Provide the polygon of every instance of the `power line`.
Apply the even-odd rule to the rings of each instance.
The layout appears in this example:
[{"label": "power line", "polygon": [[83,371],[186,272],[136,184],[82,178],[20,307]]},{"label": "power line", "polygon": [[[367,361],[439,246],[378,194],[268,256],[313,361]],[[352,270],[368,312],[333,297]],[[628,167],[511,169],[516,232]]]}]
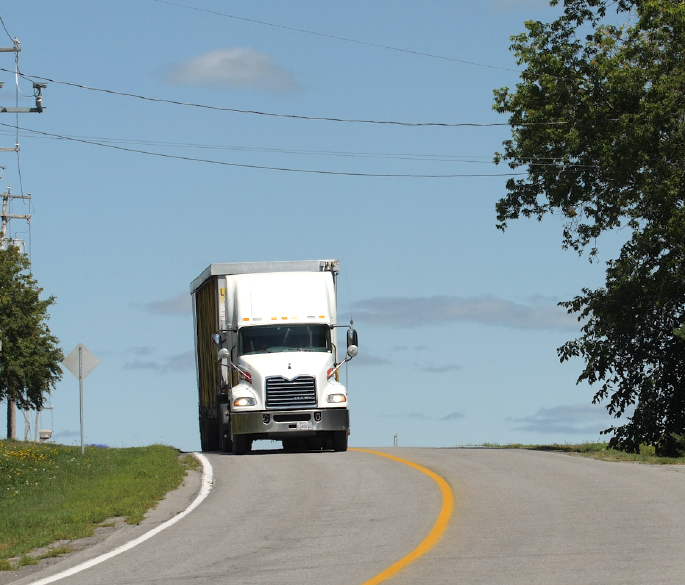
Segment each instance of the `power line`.
[{"label": "power line", "polygon": [[178,7],[228,18],[252,23],[326,38],[398,52],[419,56],[454,62],[475,66],[520,73],[520,71],[510,68],[486,64],[450,57],[370,42],[314,31],[242,17],[201,8],[186,5],[165,0],[152,0],[152,1]]},{"label": "power line", "polygon": [[[263,170],[328,175],[364,177],[395,178],[445,178],[510,176],[523,175],[528,173],[494,173],[472,174],[410,174],[346,172],[266,166],[249,164],[234,163],[154,152],[135,149],[62,135],[21,128],[21,130],[35,134],[57,138],[64,140],[150,156],[225,166]],[[7,124],[0,123],[0,126],[13,127]]]},{"label": "power line", "polygon": [[14,44],[14,39],[13,39],[8,31],[7,27],[5,25],[4,21],[0,15],[0,23],[1,23],[4,30],[11,42],[12,41]]},{"label": "power line", "polygon": [[[390,120],[355,119],[333,117],[325,117],[288,114],[223,107],[145,96],[138,94],[88,86],[72,82],[62,81],[46,77],[26,74],[19,72],[20,77],[30,81],[37,80],[108,94],[134,98],[152,102],[161,103],[219,111],[263,116],[304,120],[367,124],[394,125],[409,127],[493,127],[510,126],[517,127],[540,126],[554,126],[567,125],[568,121],[532,122],[524,122],[514,123],[510,122],[490,123],[411,122]],[[1,67],[0,71],[13,72]]]},{"label": "power line", "polygon": [[[483,164],[493,164],[492,156],[472,155],[458,155],[407,153],[362,152],[344,151],[309,150],[223,145],[157,141],[100,137],[77,135],[63,135],[68,137],[116,144],[128,144],[158,146],[177,148],[193,148],[207,150],[225,150],[239,152],[258,152],[278,154],[289,154],[311,156],[324,156],[358,158],[384,159],[411,160],[429,162],[457,162]],[[32,138],[58,140],[59,139],[48,136],[23,136]],[[5,130],[0,130],[0,135],[6,134]],[[485,160],[472,160],[478,157]]]},{"label": "power line", "polygon": [[[271,154],[290,154],[297,155],[389,160],[406,160],[422,162],[442,162],[476,164],[495,164],[491,156],[473,155],[460,155],[405,153],[359,152],[345,151],[305,150],[225,145],[213,145],[203,144],[99,137],[78,135],[40,136],[23,135],[24,137],[40,139],[59,140],[63,137],[113,144],[125,144],[159,146],[178,148],[193,148],[207,150],[226,150],[234,152],[257,152]],[[531,166],[558,166],[557,163],[561,163],[567,168],[597,168],[597,165],[590,165],[565,161],[563,157],[520,157],[516,159],[522,161]],[[0,130],[0,136],[7,132]],[[479,158],[483,160],[473,160]]]},{"label": "power line", "polygon": [[[20,189],[21,195],[24,195],[20,160],[19,137],[19,96],[20,92],[18,78],[19,80],[19,52],[15,50],[15,107],[17,112],[15,115],[15,144],[17,160],[18,176],[20,184]],[[15,40],[15,45],[18,43]]]},{"label": "power line", "polygon": [[[26,203],[26,198],[24,197],[23,180],[21,165],[21,159],[19,141],[19,94],[25,95],[20,91],[19,84],[19,51],[15,51],[15,106],[16,110],[15,119],[15,148],[19,183],[20,187],[20,193],[22,197],[22,201]],[[29,212],[27,218],[29,238],[29,249],[28,254],[30,268],[32,264],[32,229]],[[31,199],[29,194],[28,199],[29,211],[31,211]],[[18,38],[13,41],[17,48],[19,44]]]}]

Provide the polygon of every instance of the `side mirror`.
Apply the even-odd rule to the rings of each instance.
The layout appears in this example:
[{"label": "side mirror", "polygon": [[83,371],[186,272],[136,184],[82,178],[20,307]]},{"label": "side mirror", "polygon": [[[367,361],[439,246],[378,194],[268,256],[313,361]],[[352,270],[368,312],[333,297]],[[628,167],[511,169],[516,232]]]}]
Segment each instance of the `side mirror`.
[{"label": "side mirror", "polygon": [[347,351],[347,355],[351,358],[352,358],[358,355],[358,346],[353,344],[348,346]]},{"label": "side mirror", "polygon": [[347,332],[347,344],[348,348],[351,346],[357,346],[358,348],[358,338],[356,330],[352,328],[350,328]]},{"label": "side mirror", "polygon": [[218,359],[222,360],[223,359],[230,357],[230,352],[227,348],[223,348],[219,350],[218,355]]}]

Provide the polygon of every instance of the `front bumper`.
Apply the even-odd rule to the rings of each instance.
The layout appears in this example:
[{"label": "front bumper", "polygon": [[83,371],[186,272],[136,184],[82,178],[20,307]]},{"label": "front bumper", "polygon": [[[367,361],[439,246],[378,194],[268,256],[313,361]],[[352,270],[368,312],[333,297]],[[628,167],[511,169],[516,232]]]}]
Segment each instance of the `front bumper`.
[{"label": "front bumper", "polygon": [[[313,436],[320,432],[343,431],[349,431],[349,411],[345,408],[330,409],[283,411],[232,413],[230,415],[232,434],[246,434],[258,438],[280,440],[284,438],[292,438]],[[268,415],[269,423],[264,423],[264,415]],[[318,414],[320,414],[320,420],[316,420]]]}]

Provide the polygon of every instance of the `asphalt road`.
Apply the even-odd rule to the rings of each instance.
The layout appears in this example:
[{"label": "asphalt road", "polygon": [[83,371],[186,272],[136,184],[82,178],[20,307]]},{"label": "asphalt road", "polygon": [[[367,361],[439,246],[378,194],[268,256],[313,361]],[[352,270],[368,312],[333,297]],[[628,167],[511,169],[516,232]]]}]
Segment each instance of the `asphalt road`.
[{"label": "asphalt road", "polygon": [[[248,456],[209,454],[215,477],[214,490],[198,509],[168,529],[135,548],[101,564],[58,582],[66,585],[129,584],[290,584],[361,585],[414,549],[431,530],[442,505],[440,490],[432,479],[409,466],[371,454],[353,451],[345,453],[303,453],[261,452]],[[383,451],[419,463],[444,477],[454,490],[455,510],[446,532],[436,546],[387,582],[394,584],[574,584],[679,584],[685,582],[685,468],[603,462],[560,454],[512,450],[394,448]],[[76,556],[13,583],[30,583],[78,562]],[[96,546],[100,551],[121,543],[114,537]]]}]

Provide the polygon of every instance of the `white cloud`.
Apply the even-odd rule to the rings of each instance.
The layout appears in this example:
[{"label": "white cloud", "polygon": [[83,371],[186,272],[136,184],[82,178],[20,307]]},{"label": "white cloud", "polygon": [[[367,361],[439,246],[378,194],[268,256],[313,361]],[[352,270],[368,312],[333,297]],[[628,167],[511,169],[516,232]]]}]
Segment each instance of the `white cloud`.
[{"label": "white cloud", "polygon": [[298,89],[298,85],[288,72],[279,67],[271,55],[259,52],[247,47],[237,47],[229,49],[216,49],[185,61],[174,67],[169,76],[169,82],[186,85],[209,85],[232,89],[254,89],[281,93],[294,91]]},{"label": "white cloud", "polygon": [[381,414],[380,418],[407,418],[424,421],[436,421],[445,422],[462,419],[465,415],[460,412],[452,412],[441,417],[436,417],[428,415],[422,412],[409,412],[411,413],[397,414]]},{"label": "white cloud", "polygon": [[402,327],[415,327],[440,324],[456,321],[475,322],[518,329],[577,330],[579,325],[575,316],[568,315],[564,309],[555,305],[522,304],[487,296],[472,297],[437,296],[412,298],[394,297],[379,297],[358,302],[355,312],[355,319],[368,324]]},{"label": "white cloud", "polygon": [[125,349],[122,353],[125,354],[131,354],[139,356],[147,356],[152,355],[155,351],[153,347],[149,346],[136,346]]},{"label": "white cloud", "polygon": [[555,305],[559,302],[559,298],[555,296],[550,296],[538,294],[528,296],[526,299],[527,302],[532,305]]},{"label": "white cloud", "polygon": [[420,412],[414,412],[407,414],[407,418],[411,418],[417,420],[432,420],[432,417]]},{"label": "white cloud", "polygon": [[61,440],[64,440],[72,438],[80,437],[80,430],[73,430],[68,429],[60,431],[58,430],[54,431],[52,438],[54,440],[58,438]]},{"label": "white cloud", "polygon": [[412,350],[418,352],[422,351],[426,351],[430,348],[429,347],[425,345],[421,345],[410,347],[403,345],[398,345],[392,348],[393,351],[405,351]]},{"label": "white cloud", "polygon": [[386,358],[374,355],[367,352],[362,349],[359,353],[350,363],[360,366],[367,366],[390,365],[393,363]]},{"label": "white cloud", "polygon": [[425,366],[420,368],[420,371],[428,373],[434,373],[438,374],[456,371],[461,370],[463,366],[455,364],[450,365],[436,366]]},{"label": "white cloud", "polygon": [[188,316],[192,314],[191,297],[189,293],[183,293],[172,298],[138,304],[138,306],[151,313],[166,315],[179,315]]},{"label": "white cloud", "polygon": [[458,420],[463,419],[465,415],[463,413],[459,412],[453,412],[439,418],[438,420],[443,421]]},{"label": "white cloud", "polygon": [[561,405],[550,408],[541,408],[535,414],[516,419],[508,419],[521,424],[513,429],[515,430],[548,434],[597,434],[611,425],[611,417],[603,406],[590,404],[577,404],[575,405]]},{"label": "white cloud", "polygon": [[190,370],[195,368],[195,358],[193,350],[176,355],[170,356],[162,360],[137,360],[123,364],[123,369],[134,370],[153,370],[161,373],[184,370]]}]

